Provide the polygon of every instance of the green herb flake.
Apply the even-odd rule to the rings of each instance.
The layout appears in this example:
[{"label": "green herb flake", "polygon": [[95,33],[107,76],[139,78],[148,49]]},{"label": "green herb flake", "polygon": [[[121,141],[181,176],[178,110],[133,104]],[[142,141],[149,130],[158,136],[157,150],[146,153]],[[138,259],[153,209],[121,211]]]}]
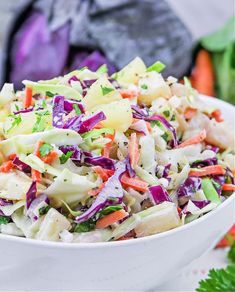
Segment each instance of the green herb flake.
[{"label": "green herb flake", "polygon": [[89,220],[76,225],[74,231],[74,232],[78,233],[87,232],[94,230],[96,225],[95,226],[95,221],[91,219]]},{"label": "green herb flake", "polygon": [[47,106],[46,100],[42,100],[42,106],[44,110]]},{"label": "green herb flake", "polygon": [[65,155],[64,153],[59,157],[60,161],[60,164],[65,164],[72,155],[73,153],[73,151],[68,151]]},{"label": "green herb flake", "polygon": [[44,116],[50,115],[49,111],[47,110],[45,111],[41,111],[35,112],[36,118],[36,122],[33,127],[32,131],[33,133],[37,132],[41,132],[45,130],[46,126],[46,125],[45,121]]},{"label": "green herb flake", "polygon": [[75,111],[76,115],[81,115],[81,111],[78,105],[77,104],[73,104],[73,108]]},{"label": "green herb flake", "polygon": [[144,85],[141,85],[141,87],[143,90],[147,90],[148,88],[148,86],[146,84],[142,84]]},{"label": "green herb flake", "polygon": [[102,94],[105,95],[109,94],[111,92],[115,90],[112,88],[106,87],[101,85]]},{"label": "green herb flake", "polygon": [[163,70],[164,70],[166,66],[164,64],[159,61],[156,62],[149,67],[148,67],[146,71],[149,72],[154,71],[158,73],[159,73]]},{"label": "green herb flake", "polygon": [[170,118],[170,111],[168,110],[164,110],[166,111],[163,111],[164,116],[168,118],[169,116]]},{"label": "green herb flake", "polygon": [[16,111],[19,111],[20,110],[18,105],[16,103],[15,106]]},{"label": "green herb flake", "polygon": [[11,126],[6,132],[6,133],[10,132],[13,128],[19,125],[22,121],[21,115],[19,114],[17,115],[11,115],[8,117],[12,118],[12,122]]},{"label": "green herb flake", "polygon": [[114,206],[109,206],[103,209],[99,212],[99,216],[102,215],[107,215],[115,211],[117,211],[123,209],[122,205],[116,205]]},{"label": "green herb flake", "polygon": [[166,132],[162,135],[160,136],[166,141],[164,142],[168,142],[169,137],[167,132]]},{"label": "green herb flake", "polygon": [[48,155],[53,148],[53,146],[51,144],[45,143],[39,148],[39,150],[41,157],[44,157]]},{"label": "green herb flake", "polygon": [[55,94],[49,91],[46,91],[45,94],[47,97],[53,97],[58,94]]},{"label": "green herb flake", "polygon": [[100,74],[104,74],[108,72],[108,69],[106,64],[101,65],[97,70],[96,73],[102,75]]},{"label": "green herb flake", "polygon": [[8,223],[9,223],[10,219],[9,217],[1,216],[0,217],[0,225],[4,225]]},{"label": "green herb flake", "polygon": [[44,215],[49,211],[50,207],[49,205],[45,206],[44,206],[40,208],[39,209],[39,214],[40,216]]}]

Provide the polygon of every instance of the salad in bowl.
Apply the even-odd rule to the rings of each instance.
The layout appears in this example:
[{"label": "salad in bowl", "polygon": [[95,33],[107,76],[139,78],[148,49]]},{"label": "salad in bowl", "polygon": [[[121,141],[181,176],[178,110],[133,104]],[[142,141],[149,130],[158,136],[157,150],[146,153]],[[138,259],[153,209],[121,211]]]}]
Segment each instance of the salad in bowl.
[{"label": "salad in bowl", "polygon": [[235,169],[234,132],[223,120],[220,109],[209,107],[192,87],[186,77],[183,83],[171,76],[165,79],[160,73],[165,67],[160,61],[147,68],[142,60],[137,57],[120,71],[109,77],[106,65],[101,66],[95,73],[83,67],[64,76],[36,82],[25,80],[23,90],[14,92],[13,84],[5,84],[0,93],[0,233],[41,240],[77,243],[82,242],[100,242],[132,239],[160,233],[187,224],[212,211],[231,195],[235,189],[234,173]]}]

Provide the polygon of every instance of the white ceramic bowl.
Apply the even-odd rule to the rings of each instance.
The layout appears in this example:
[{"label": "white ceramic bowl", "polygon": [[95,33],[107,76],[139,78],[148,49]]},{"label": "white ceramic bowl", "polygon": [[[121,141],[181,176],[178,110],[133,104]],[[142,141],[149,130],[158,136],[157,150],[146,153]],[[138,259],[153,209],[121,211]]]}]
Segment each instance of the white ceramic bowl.
[{"label": "white ceramic bowl", "polygon": [[[23,290],[78,291],[84,290],[107,291],[127,290],[141,291],[150,289],[170,280],[178,274],[183,268],[209,250],[213,248],[218,241],[231,226],[235,220],[235,194],[234,194],[215,210],[187,225],[160,234],[133,240],[116,242],[87,244],[73,244],[45,242],[9,236],[0,234],[0,290]],[[219,107],[228,121],[234,122],[234,107],[221,101],[205,97],[209,104]]]}]

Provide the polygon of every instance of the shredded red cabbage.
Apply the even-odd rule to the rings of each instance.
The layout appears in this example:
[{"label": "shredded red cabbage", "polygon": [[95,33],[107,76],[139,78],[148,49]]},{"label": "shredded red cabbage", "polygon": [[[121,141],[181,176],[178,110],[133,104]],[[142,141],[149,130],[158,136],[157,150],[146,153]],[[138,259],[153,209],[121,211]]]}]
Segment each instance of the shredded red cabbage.
[{"label": "shredded red cabbage", "polygon": [[81,215],[77,217],[76,218],[76,222],[80,223],[88,220],[92,217],[99,211],[105,207],[110,205],[121,204],[123,199],[123,191],[122,186],[120,182],[120,176],[126,171],[126,167],[125,163],[121,162],[118,162],[115,167],[116,169],[115,173],[108,180],[105,185],[105,186],[98,195],[93,203],[90,208]]},{"label": "shredded red cabbage", "polygon": [[134,176],[135,178],[136,173],[134,169],[132,167],[130,163],[130,158],[128,155],[125,160],[126,166],[126,171],[128,172],[129,176],[133,178]]},{"label": "shredded red cabbage", "polygon": [[31,108],[24,109],[14,112],[14,115],[17,115],[23,113],[27,113],[33,111],[33,107],[29,107]]},{"label": "shredded red cabbage", "polygon": [[33,181],[29,189],[26,194],[26,207],[28,210],[30,206],[33,201],[36,197],[37,189],[36,183],[37,182]]},{"label": "shredded red cabbage", "polygon": [[59,128],[63,128],[63,124],[64,106],[64,100],[65,100],[64,96],[55,96],[53,100],[53,104],[52,119],[52,123],[53,127]]},{"label": "shredded red cabbage", "polygon": [[25,163],[21,161],[18,157],[15,157],[13,161],[11,162],[21,171],[27,173],[31,172],[31,167]]},{"label": "shredded red cabbage", "polygon": [[192,167],[194,168],[199,167],[203,167],[207,166],[216,165],[218,164],[218,159],[215,157],[211,158],[210,158],[200,161],[196,161],[192,163]]},{"label": "shredded red cabbage", "polygon": [[27,216],[31,218],[31,220],[37,220],[38,218],[34,213],[35,208],[42,202],[44,202],[49,205],[49,198],[44,194],[42,194],[40,195],[33,200],[32,200],[30,205],[27,211]]},{"label": "shredded red cabbage", "polygon": [[197,192],[197,191],[201,189],[201,178],[197,177],[189,177],[183,182],[185,183],[181,184],[177,191],[177,196],[180,197],[188,197],[192,195]]},{"label": "shredded red cabbage", "polygon": [[81,122],[80,127],[78,131],[80,134],[83,133],[87,132],[93,129],[95,125],[99,123],[101,121],[106,119],[106,118],[105,114],[101,111],[97,113],[96,113],[85,120]]},{"label": "shredded red cabbage", "polygon": [[77,105],[81,112],[81,113],[85,113],[85,109],[84,105],[80,102],[72,100],[64,100],[64,110],[66,113],[70,113],[74,108],[75,105]]},{"label": "shredded red cabbage", "polygon": [[165,201],[167,201],[172,202],[172,201],[167,191],[160,185],[155,185],[157,186],[153,186],[149,187],[149,190],[155,203],[155,204],[159,204]]},{"label": "shredded red cabbage", "polygon": [[115,170],[115,168],[114,161],[112,159],[101,156],[97,156],[99,157],[86,157],[84,158],[84,162],[90,164],[94,166],[100,166],[105,169],[114,170]]}]

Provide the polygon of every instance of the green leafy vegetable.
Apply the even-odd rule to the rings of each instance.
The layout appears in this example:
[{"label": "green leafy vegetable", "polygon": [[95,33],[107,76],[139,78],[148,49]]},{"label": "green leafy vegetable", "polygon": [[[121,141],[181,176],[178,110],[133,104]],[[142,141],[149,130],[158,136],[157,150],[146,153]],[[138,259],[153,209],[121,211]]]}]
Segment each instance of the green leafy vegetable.
[{"label": "green leafy vegetable", "polygon": [[36,118],[36,122],[33,127],[32,131],[33,133],[38,132],[43,132],[45,130],[46,126],[46,124],[44,116],[50,115],[49,111],[45,110],[47,111],[43,111],[35,112]]},{"label": "green leafy vegetable", "polygon": [[12,115],[8,116],[13,119],[12,120],[11,127],[5,132],[8,133],[14,128],[14,127],[19,125],[22,121],[21,115],[20,114],[18,115]]},{"label": "green leafy vegetable", "polygon": [[44,206],[40,208],[39,209],[39,214],[40,216],[44,215],[49,211],[50,207],[49,205],[45,206]]},{"label": "green leafy vegetable", "polygon": [[224,269],[213,269],[209,271],[208,278],[199,282],[199,287],[195,290],[198,292],[214,292],[218,291],[229,292],[235,291],[235,265],[231,265]]},{"label": "green leafy vegetable", "polygon": [[165,110],[164,112],[163,110],[163,114],[166,116],[164,117],[168,117],[166,118],[170,117],[170,111],[169,110]]},{"label": "green leafy vegetable", "polygon": [[4,225],[8,223],[9,223],[10,219],[9,217],[1,216],[0,217],[0,225]]},{"label": "green leafy vegetable", "polygon": [[101,85],[102,94],[105,95],[106,95],[111,92],[115,90],[114,89],[109,87],[106,87]]},{"label": "green leafy vegetable", "polygon": [[53,146],[51,144],[45,143],[39,148],[39,150],[41,157],[44,157],[48,155],[53,148]]},{"label": "green leafy vegetable", "polygon": [[147,90],[148,88],[149,87],[145,84],[141,85],[141,87],[142,89]]},{"label": "green leafy vegetable", "polygon": [[58,94],[55,93],[55,94],[49,91],[46,91],[45,94],[47,97],[53,97]]},{"label": "green leafy vegetable", "polygon": [[65,164],[72,155],[73,153],[73,151],[68,151],[65,155],[64,153],[59,157],[60,161],[60,164]]},{"label": "green leafy vegetable", "polygon": [[81,113],[81,111],[77,104],[73,104],[73,107],[75,111],[76,115],[80,115]]},{"label": "green leafy vegetable", "polygon": [[123,209],[122,205],[117,205],[113,206],[109,206],[103,209],[99,212],[99,215],[107,215],[115,211],[117,211]]},{"label": "green leafy vegetable", "polygon": [[149,67],[148,67],[146,71],[149,72],[154,71],[159,73],[163,70],[164,70],[166,66],[162,63],[159,61],[156,62]]},{"label": "green leafy vegetable", "polygon": [[91,219],[89,220],[76,225],[74,231],[74,232],[78,233],[87,232],[91,231],[95,229],[95,221]]},{"label": "green leafy vegetable", "polygon": [[101,65],[97,70],[96,73],[100,74],[100,75],[108,72],[108,69],[106,64]]},{"label": "green leafy vegetable", "polygon": [[220,204],[221,202],[221,200],[213,184],[211,179],[209,178],[203,178],[202,181],[202,189],[207,199],[212,202]]}]

